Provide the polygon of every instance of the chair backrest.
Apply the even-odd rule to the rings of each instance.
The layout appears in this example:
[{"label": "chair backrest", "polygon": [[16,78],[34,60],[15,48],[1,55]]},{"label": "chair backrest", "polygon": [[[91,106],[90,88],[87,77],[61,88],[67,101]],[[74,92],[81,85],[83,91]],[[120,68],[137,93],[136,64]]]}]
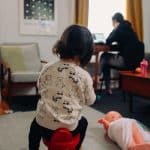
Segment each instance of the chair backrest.
[{"label": "chair backrest", "polygon": [[40,59],[39,48],[37,43],[5,43],[0,45],[0,54],[1,60],[8,64],[13,72],[17,72],[24,71],[24,72],[28,71],[35,72],[39,72],[41,70],[42,66]]},{"label": "chair backrest", "polygon": [[130,70],[134,70],[138,67],[140,66],[140,62],[142,61],[145,56],[145,47],[144,43],[139,41],[137,44],[137,48],[133,55],[134,57],[133,62],[131,62],[130,69]]},{"label": "chair backrest", "polygon": [[53,133],[53,134],[50,140],[49,141],[45,139],[43,139],[44,143],[48,148],[48,150],[76,150],[76,147],[79,143],[80,139],[80,135],[78,133],[77,135],[73,137],[71,133],[68,129],[62,128],[58,129]]}]

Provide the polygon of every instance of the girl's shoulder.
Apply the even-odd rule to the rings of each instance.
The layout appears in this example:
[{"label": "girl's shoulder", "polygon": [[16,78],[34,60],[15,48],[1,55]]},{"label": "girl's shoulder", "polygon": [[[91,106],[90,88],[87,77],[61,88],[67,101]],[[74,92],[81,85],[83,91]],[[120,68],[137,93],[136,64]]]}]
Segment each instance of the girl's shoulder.
[{"label": "girl's shoulder", "polygon": [[93,80],[92,79],[92,78],[90,74],[88,73],[90,72],[88,72],[84,69],[80,67],[78,67],[77,71],[82,77],[82,79],[83,77],[85,81]]},{"label": "girl's shoulder", "polygon": [[48,73],[52,73],[55,67],[56,68],[57,67],[59,62],[55,62],[55,63],[48,62],[48,63],[44,65],[40,73],[40,76]]},{"label": "girl's shoulder", "polygon": [[62,61],[58,61],[54,63],[47,63],[43,68],[41,72],[41,74],[51,74],[55,75],[53,74],[57,75],[55,74],[66,76],[64,75],[71,74],[72,74],[77,77],[78,76],[84,80],[87,81],[92,79],[89,73],[84,69],[79,66],[76,65],[71,63],[67,63]]},{"label": "girl's shoulder", "polygon": [[59,61],[55,62],[51,63],[53,62],[49,62],[43,66],[43,70],[56,68],[60,66],[62,63]]}]

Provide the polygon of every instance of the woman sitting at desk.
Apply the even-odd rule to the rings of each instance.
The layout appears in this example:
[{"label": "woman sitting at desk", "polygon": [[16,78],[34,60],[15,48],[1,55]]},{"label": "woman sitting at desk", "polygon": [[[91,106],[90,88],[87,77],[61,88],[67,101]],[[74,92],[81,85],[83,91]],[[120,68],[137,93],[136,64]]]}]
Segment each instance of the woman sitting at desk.
[{"label": "woman sitting at desk", "polygon": [[[102,74],[103,72],[103,77],[105,81],[105,84],[107,92],[110,94],[112,93],[110,86],[110,69],[113,68],[120,70],[133,70],[138,66],[139,66],[140,61],[143,59],[144,55],[144,44],[138,40],[138,38],[132,27],[130,22],[126,21],[121,13],[116,13],[112,18],[112,23],[114,28],[106,40],[106,44],[109,46],[106,46],[106,51],[107,51],[108,48],[108,51],[117,51],[120,53],[116,54],[108,53],[109,52],[104,52],[101,57],[100,62],[100,74]],[[100,48],[102,46],[99,46],[99,50]],[[114,42],[116,43],[114,46]]]}]

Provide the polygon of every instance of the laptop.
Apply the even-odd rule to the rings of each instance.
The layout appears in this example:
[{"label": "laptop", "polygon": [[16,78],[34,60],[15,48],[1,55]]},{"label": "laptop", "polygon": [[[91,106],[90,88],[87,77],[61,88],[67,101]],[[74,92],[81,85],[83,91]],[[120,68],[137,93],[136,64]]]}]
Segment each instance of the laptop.
[{"label": "laptop", "polygon": [[93,38],[95,44],[105,44],[106,42],[106,41],[105,37],[103,33],[94,33],[92,34]]}]

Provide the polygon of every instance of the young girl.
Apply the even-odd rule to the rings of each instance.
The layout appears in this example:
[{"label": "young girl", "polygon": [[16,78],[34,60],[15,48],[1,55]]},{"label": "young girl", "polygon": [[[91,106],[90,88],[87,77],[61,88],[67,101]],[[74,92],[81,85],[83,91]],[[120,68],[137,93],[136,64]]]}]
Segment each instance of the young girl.
[{"label": "young girl", "polygon": [[37,106],[37,113],[35,118],[32,123],[30,128],[29,139],[29,150],[38,150],[41,138],[50,139],[54,131],[59,128],[66,128],[70,130],[73,136],[80,133],[80,142],[77,147],[77,150],[79,150],[85,136],[86,131],[88,123],[85,117],[82,116],[81,113],[84,105],[88,105],[93,104],[96,98],[94,93],[92,80],[89,74],[83,69],[79,66],[84,66],[88,63],[91,58],[93,51],[93,41],[92,36],[88,29],[84,27],[77,25],[72,25],[65,30],[60,39],[55,45],[53,49],[53,53],[58,55],[60,57],[60,61],[57,62],[52,65],[48,63],[42,70],[38,80],[38,85],[39,93],[41,96]]}]

